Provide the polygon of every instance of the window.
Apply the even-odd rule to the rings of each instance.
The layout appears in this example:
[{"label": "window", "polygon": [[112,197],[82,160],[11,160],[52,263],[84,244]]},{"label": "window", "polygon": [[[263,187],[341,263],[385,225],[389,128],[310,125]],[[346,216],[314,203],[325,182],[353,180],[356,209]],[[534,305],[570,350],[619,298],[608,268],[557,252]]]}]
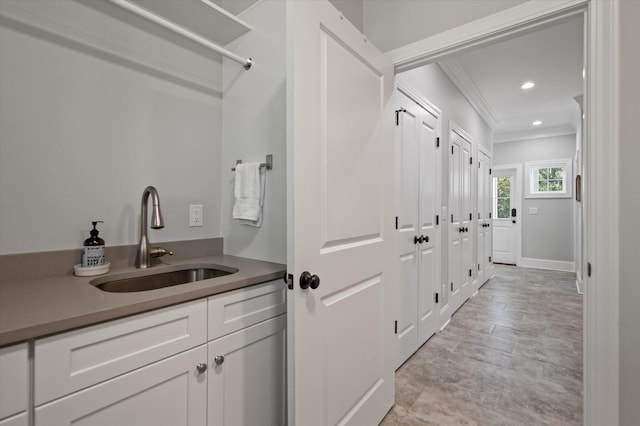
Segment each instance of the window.
[{"label": "window", "polygon": [[571,184],[572,180],[571,171],[571,159],[563,159],[561,160],[538,161],[525,163],[526,170],[525,177],[526,198],[569,198],[572,196],[571,191]]},{"label": "window", "polygon": [[494,189],[493,190],[494,197],[493,210],[493,217],[499,219],[506,219],[510,218],[511,187],[512,177],[510,176],[502,176],[493,178]]}]

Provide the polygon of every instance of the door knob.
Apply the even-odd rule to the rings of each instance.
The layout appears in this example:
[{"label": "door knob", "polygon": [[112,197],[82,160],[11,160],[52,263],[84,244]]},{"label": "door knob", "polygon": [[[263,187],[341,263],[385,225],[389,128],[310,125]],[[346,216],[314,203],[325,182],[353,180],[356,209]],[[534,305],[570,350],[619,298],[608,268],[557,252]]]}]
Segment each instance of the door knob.
[{"label": "door knob", "polygon": [[219,355],[214,357],[214,363],[218,366],[222,364],[223,364],[224,360],[225,359],[223,355]]},{"label": "door knob", "polygon": [[468,232],[469,230],[469,228],[467,227],[465,227],[465,232]]},{"label": "door knob", "polygon": [[424,238],[421,236],[417,237],[419,236],[414,236],[414,244],[416,244],[420,243],[420,244],[424,242]]},{"label": "door knob", "polygon": [[425,242],[429,242],[429,236],[427,235],[423,236],[422,237],[424,241]]},{"label": "door knob", "polygon": [[306,289],[310,287],[311,289],[315,289],[319,287],[320,283],[320,279],[317,275],[313,275],[307,271],[305,271],[301,274],[299,283],[302,289]]},{"label": "door knob", "polygon": [[196,366],[196,368],[199,374],[206,372],[207,368],[207,364],[203,363],[198,363]]}]

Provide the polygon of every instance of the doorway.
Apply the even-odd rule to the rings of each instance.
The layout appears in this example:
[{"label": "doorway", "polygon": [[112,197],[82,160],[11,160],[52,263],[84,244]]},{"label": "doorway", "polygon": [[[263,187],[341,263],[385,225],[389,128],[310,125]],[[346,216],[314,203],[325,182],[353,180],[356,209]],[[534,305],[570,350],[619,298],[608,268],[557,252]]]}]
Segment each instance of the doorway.
[{"label": "doorway", "polygon": [[493,252],[492,259],[494,263],[520,265],[521,241],[521,221],[519,216],[522,212],[520,204],[521,196],[522,166],[518,164],[504,166],[497,166],[493,168],[492,179],[492,217],[493,239]]}]

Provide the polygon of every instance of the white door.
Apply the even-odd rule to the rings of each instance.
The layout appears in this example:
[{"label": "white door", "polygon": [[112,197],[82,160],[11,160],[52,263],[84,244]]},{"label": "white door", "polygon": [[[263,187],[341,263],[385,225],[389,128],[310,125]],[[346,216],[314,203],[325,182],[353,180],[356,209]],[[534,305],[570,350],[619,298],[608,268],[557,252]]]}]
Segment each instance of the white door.
[{"label": "white door", "polygon": [[395,316],[396,347],[395,368],[399,367],[410,356],[437,330],[438,323],[436,306],[437,276],[437,242],[436,211],[439,182],[437,154],[439,123],[439,110],[420,105],[399,89],[397,93],[395,159],[397,208],[395,254],[399,272],[398,279],[394,284],[396,299]]},{"label": "white door", "polygon": [[491,251],[492,243],[491,221],[492,211],[491,184],[492,186],[491,173],[491,158],[490,153],[479,147],[478,154],[478,171],[477,220],[477,267],[478,273],[477,286],[479,287],[490,278],[490,268],[491,264],[489,259],[492,255]]},{"label": "white door", "polygon": [[493,195],[493,217],[492,221],[493,233],[493,262],[497,263],[517,265],[517,234],[519,230],[518,224],[520,212],[518,206],[518,182],[516,169],[503,169],[495,167],[493,171],[492,189]]},{"label": "white door", "polygon": [[449,236],[449,276],[450,288],[449,303],[454,313],[471,294],[472,268],[472,228],[471,185],[471,144],[470,139],[461,129],[453,128],[450,133],[449,189],[450,193],[449,210],[450,215]]},{"label": "white door", "polygon": [[393,178],[393,68],[386,58],[326,0],[287,2],[288,52],[288,236],[288,268],[294,277],[294,285],[288,296],[289,406],[289,425],[378,424],[392,405],[394,392],[392,295],[390,283],[395,280],[392,242],[394,233]]}]

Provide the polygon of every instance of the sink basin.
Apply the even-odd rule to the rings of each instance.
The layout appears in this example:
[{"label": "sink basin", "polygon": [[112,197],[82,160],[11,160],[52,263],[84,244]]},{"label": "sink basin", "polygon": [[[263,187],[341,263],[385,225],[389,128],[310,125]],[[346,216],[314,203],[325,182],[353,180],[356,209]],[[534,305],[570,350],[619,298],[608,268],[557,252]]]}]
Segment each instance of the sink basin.
[{"label": "sink basin", "polygon": [[194,282],[223,276],[232,274],[239,271],[235,268],[224,267],[219,265],[211,266],[189,265],[184,267],[184,265],[160,272],[150,271],[145,271],[142,276],[140,273],[115,275],[98,279],[91,281],[92,284],[101,290],[107,292],[139,292],[152,290]]}]

